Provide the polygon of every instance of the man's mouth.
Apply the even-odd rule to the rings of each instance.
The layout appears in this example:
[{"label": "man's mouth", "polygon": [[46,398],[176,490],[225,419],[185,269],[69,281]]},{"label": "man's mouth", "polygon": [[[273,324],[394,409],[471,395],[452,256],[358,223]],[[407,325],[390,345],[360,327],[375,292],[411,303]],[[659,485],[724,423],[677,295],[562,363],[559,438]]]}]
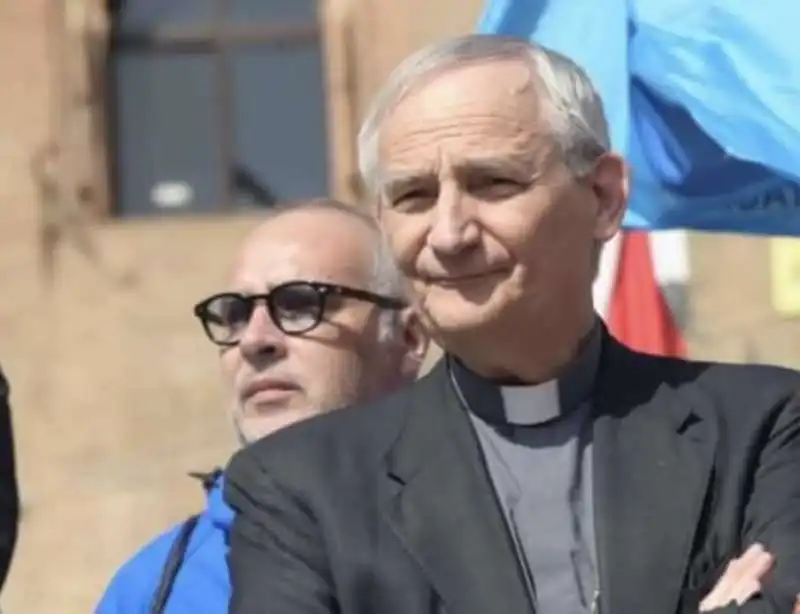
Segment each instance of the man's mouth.
[{"label": "man's mouth", "polygon": [[500,275],[503,271],[499,269],[494,270],[463,274],[439,276],[429,276],[426,280],[429,284],[443,286],[455,286],[467,284],[473,282],[482,280]]},{"label": "man's mouth", "polygon": [[250,402],[256,404],[269,404],[284,401],[298,390],[297,386],[290,382],[282,380],[268,379],[254,381],[245,387],[243,391],[242,398],[244,402]]}]

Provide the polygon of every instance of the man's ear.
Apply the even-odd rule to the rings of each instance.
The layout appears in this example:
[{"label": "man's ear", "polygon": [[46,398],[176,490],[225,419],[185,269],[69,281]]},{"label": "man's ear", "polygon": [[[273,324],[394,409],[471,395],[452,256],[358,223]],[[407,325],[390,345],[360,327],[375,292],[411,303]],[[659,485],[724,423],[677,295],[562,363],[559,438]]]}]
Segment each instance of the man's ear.
[{"label": "man's ear", "polygon": [[626,211],[629,192],[629,169],[623,158],[613,153],[606,153],[597,162],[590,176],[592,189],[597,199],[598,206],[595,227],[595,239],[601,244],[611,239],[617,232],[621,226],[624,215]]},{"label": "man's ear", "polygon": [[415,308],[409,306],[400,313],[402,337],[401,342],[404,349],[404,353],[402,365],[403,375],[410,378],[416,377],[427,354],[429,346],[429,338],[422,325],[418,314]]}]

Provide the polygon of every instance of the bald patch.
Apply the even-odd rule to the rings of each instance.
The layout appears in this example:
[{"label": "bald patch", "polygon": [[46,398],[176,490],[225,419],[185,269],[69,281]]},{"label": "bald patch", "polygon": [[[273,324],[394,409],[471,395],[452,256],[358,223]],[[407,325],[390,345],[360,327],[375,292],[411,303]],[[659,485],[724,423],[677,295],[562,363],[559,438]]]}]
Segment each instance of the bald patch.
[{"label": "bald patch", "polygon": [[354,215],[333,209],[308,207],[279,212],[261,223],[246,236],[233,262],[229,275],[232,288],[252,284],[255,276],[251,271],[259,270],[260,276],[273,278],[264,280],[265,285],[274,285],[293,278],[344,283],[371,283],[374,265],[375,230],[365,221]]},{"label": "bald patch", "polygon": [[491,70],[499,82],[507,81],[508,90],[512,95],[529,94],[534,93],[534,88],[536,76],[532,70],[531,66],[521,60],[496,60],[483,63]]}]

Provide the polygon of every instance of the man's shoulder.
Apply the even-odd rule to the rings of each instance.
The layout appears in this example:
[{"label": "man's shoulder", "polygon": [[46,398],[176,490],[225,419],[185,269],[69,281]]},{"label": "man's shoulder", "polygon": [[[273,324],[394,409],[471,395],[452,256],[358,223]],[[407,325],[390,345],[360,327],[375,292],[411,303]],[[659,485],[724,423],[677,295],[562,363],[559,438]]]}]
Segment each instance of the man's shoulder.
[{"label": "man's shoulder", "polygon": [[[184,520],[154,538],[141,548],[118,569],[108,586],[96,610],[96,614],[120,614],[146,611],[159,583],[171,549],[185,522]],[[196,550],[208,527],[209,521],[204,512],[201,516],[190,540],[187,555]]]},{"label": "man's shoulder", "polygon": [[704,366],[703,373],[703,381],[706,386],[730,389],[731,386],[747,390],[756,385],[762,390],[784,391],[794,389],[800,386],[800,372],[789,368],[774,365],[760,364],[713,362],[698,363]]},{"label": "man's shoulder", "polygon": [[747,364],[709,363],[698,381],[698,385],[709,400],[709,405],[719,417],[724,418],[730,427],[734,428],[760,425],[762,421],[783,411],[800,392],[800,372],[787,368],[769,365]]},{"label": "man's shoulder", "polygon": [[732,363],[681,359],[640,355],[644,357],[652,373],[659,379],[680,392],[690,394],[695,400],[714,412],[727,414],[745,412],[751,415],[766,412],[785,403],[800,392],[800,372],[789,368],[770,365]]}]

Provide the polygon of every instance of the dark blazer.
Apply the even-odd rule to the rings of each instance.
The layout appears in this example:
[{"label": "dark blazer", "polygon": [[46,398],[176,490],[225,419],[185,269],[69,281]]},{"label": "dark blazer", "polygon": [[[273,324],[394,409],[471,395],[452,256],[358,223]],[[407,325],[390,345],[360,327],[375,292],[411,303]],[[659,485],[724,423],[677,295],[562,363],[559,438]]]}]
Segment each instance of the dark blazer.
[{"label": "dark blazer", "polygon": [[[471,424],[452,387],[446,368],[442,364],[405,391],[369,405],[341,410],[286,429],[238,453],[229,466],[225,496],[238,513],[231,533],[232,614],[432,614],[522,614],[534,611]],[[594,397],[594,497],[601,612],[612,614],[668,614],[698,611],[698,604],[724,570],[726,563],[756,541],[763,543],[778,559],[763,595],[727,612],[788,614],[800,587],[800,406],[795,395],[800,386],[800,374],[779,368],[701,363],[639,355],[607,337],[604,343]]]},{"label": "dark blazer", "polygon": [[10,564],[16,543],[19,517],[19,505],[14,452],[14,441],[9,400],[9,386],[1,369],[0,371],[0,589],[3,586]]}]

